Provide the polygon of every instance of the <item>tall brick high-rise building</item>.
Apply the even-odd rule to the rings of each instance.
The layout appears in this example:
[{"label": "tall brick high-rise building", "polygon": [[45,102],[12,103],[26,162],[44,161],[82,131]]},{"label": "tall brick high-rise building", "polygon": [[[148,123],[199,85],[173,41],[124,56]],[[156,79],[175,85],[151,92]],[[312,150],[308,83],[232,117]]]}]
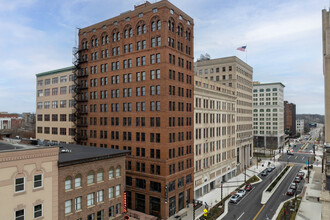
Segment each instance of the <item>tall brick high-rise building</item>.
[{"label": "tall brick high-rise building", "polygon": [[127,157],[126,165],[127,169],[126,177],[127,203],[128,208],[166,219],[185,207],[193,198],[193,87],[193,19],[166,0],[152,4],[148,2],[134,7],[134,11],[128,11],[108,20],[80,29],[79,34],[79,47],[76,52],[76,96],[77,104],[76,109],[77,127],[76,142],[91,146],[131,150],[131,155]]},{"label": "tall brick high-rise building", "polygon": [[285,133],[291,136],[296,134],[296,105],[293,103],[288,103],[288,101],[284,101],[284,127]]}]

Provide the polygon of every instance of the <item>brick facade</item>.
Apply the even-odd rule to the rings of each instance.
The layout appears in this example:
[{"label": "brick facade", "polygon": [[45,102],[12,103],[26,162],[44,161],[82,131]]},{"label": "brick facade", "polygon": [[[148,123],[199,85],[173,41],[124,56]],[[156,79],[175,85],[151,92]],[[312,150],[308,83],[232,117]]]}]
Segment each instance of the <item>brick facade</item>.
[{"label": "brick facade", "polygon": [[132,150],[131,154],[127,159],[127,180],[128,200],[132,201],[128,208],[166,219],[185,207],[193,198],[193,66],[193,19],[167,1],[163,0],[154,4],[146,3],[135,7],[134,11],[130,11],[113,18],[80,30],[79,35],[79,55],[81,72],[78,73],[78,137],[83,145]]}]

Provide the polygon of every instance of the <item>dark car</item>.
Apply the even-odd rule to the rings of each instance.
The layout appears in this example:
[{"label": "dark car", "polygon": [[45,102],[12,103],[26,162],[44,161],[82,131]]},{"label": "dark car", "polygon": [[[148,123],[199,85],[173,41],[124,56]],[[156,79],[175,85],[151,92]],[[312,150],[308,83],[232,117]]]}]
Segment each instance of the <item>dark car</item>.
[{"label": "dark car", "polygon": [[261,175],[263,176],[267,176],[268,174],[267,170],[263,170],[265,171],[262,171]]},{"label": "dark car", "polygon": [[294,153],[290,151],[287,151],[287,155],[294,155]]},{"label": "dark car", "polygon": [[289,188],[287,191],[286,195],[288,195],[293,196],[295,191],[294,189]]},{"label": "dark car", "polygon": [[250,191],[252,189],[252,185],[250,184],[246,184],[245,188],[243,188],[247,191]]}]

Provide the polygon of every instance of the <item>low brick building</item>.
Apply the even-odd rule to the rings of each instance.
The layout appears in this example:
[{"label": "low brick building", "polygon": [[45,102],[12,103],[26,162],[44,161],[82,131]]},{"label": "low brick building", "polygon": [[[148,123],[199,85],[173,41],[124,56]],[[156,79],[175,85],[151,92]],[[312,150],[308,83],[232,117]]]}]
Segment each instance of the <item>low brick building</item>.
[{"label": "low brick building", "polygon": [[100,148],[94,148],[78,145],[63,145],[60,150],[58,165],[59,173],[59,197],[58,201],[59,219],[66,220],[86,219],[88,220],[101,219],[123,219],[123,213],[125,208],[123,196],[125,189],[125,157],[128,151]]}]

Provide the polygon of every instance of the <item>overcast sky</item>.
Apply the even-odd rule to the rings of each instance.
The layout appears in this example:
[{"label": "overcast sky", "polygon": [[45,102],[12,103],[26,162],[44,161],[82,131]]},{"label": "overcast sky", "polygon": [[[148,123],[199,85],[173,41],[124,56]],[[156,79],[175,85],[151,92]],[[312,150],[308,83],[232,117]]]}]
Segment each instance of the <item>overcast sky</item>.
[{"label": "overcast sky", "polygon": [[[196,60],[202,54],[208,53],[213,58],[217,58],[235,55],[245,61],[247,56],[247,63],[254,68],[254,81],[267,82],[282,82],[285,86],[285,99],[296,104],[297,113],[309,113],[324,114],[324,89],[322,63],[322,21],[321,12],[325,7],[329,8],[329,0],[270,0],[266,1],[254,0],[172,0],[171,2],[193,18],[195,25],[195,48],[194,55]],[[145,2],[137,0],[0,0],[0,111],[17,112],[35,112],[36,86],[36,79],[35,74],[60,68],[72,66],[72,48],[75,44],[76,36],[76,28],[82,28],[118,15],[125,11],[134,9],[135,5]],[[247,44],[247,54],[236,50],[236,48]]]}]

